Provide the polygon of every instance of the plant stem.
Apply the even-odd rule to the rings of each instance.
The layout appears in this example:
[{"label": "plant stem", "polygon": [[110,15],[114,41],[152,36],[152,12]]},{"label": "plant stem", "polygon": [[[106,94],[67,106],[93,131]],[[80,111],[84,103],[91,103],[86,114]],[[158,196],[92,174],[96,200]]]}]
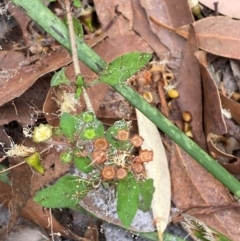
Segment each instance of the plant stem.
[{"label": "plant stem", "polygon": [[[78,60],[76,39],[75,36],[73,23],[72,19],[71,8],[70,0],[65,0],[65,1],[67,16],[68,25],[70,37],[71,46],[73,62],[75,74],[76,77],[82,74],[81,73],[79,62]],[[94,110],[91,103],[90,99],[86,90],[84,86],[82,86],[83,96],[86,106],[87,110],[93,112],[94,114]]]}]

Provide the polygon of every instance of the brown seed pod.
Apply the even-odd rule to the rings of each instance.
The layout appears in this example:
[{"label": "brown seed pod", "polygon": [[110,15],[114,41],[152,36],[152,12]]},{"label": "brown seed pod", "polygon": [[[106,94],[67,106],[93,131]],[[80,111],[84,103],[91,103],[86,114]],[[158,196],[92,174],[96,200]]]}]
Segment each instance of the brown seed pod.
[{"label": "brown seed pod", "polygon": [[145,171],[145,169],[142,163],[138,163],[134,162],[131,164],[132,171],[136,174],[137,174],[141,173]]},{"label": "brown seed pod", "polygon": [[240,93],[234,92],[233,92],[231,96],[231,97],[234,101],[239,102],[240,100]]},{"label": "brown seed pod", "polygon": [[136,79],[137,86],[137,90],[141,95],[143,92],[144,87],[147,85],[147,80],[146,79],[142,77],[139,77],[137,78]]},{"label": "brown seed pod", "polygon": [[143,163],[144,162],[149,162],[153,160],[153,151],[151,150],[152,151],[146,150],[140,150],[139,156]]},{"label": "brown seed pod", "polygon": [[95,140],[93,144],[95,150],[96,149],[103,150],[105,151],[108,147],[109,145],[107,141],[104,137],[99,137],[101,138],[98,138]]},{"label": "brown seed pod", "polygon": [[92,152],[92,157],[93,163],[101,164],[105,162],[107,160],[106,153],[102,150],[96,150]]},{"label": "brown seed pod", "polygon": [[125,178],[127,175],[127,170],[124,168],[118,168],[116,172],[116,175],[117,179],[121,180]]},{"label": "brown seed pod", "polygon": [[189,138],[193,138],[193,134],[191,130],[189,130],[186,132],[185,133]]},{"label": "brown seed pod", "polygon": [[192,116],[190,112],[189,111],[185,111],[183,112],[182,113],[182,119],[186,122],[191,122],[192,118]]},{"label": "brown seed pod", "polygon": [[114,166],[104,166],[101,172],[102,179],[107,181],[109,180],[113,180],[116,176],[116,170]]},{"label": "brown seed pod", "polygon": [[140,147],[142,144],[144,140],[142,137],[136,134],[136,135],[133,136],[130,140],[134,147]]},{"label": "brown seed pod", "polygon": [[156,71],[152,73],[152,82],[154,83],[158,83],[161,79],[161,73],[157,71]]},{"label": "brown seed pod", "polygon": [[171,71],[165,71],[167,72],[163,73],[163,80],[169,83],[170,82],[174,79],[174,77],[173,73],[169,72]]},{"label": "brown seed pod", "polygon": [[129,131],[127,130],[119,130],[117,133],[117,139],[121,141],[125,141],[129,139]]},{"label": "brown seed pod", "polygon": [[136,156],[133,160],[134,163],[143,163],[143,160],[139,157],[141,156]]},{"label": "brown seed pod", "polygon": [[148,103],[152,103],[153,101],[153,96],[151,92],[144,92],[142,96],[143,96],[143,97]]}]

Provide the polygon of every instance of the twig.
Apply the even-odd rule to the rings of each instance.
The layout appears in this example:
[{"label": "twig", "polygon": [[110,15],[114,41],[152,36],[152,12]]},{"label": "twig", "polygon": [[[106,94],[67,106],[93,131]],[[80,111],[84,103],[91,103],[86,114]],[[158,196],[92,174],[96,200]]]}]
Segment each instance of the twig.
[{"label": "twig", "polygon": [[[72,52],[72,56],[74,68],[75,73],[76,77],[82,74],[81,73],[81,72],[79,63],[78,58],[76,41],[73,24],[71,12],[71,7],[70,0],[65,0],[65,1],[67,16],[68,25],[70,38]],[[94,110],[91,103],[90,99],[86,90],[84,86],[82,88],[83,93],[83,97],[86,105],[87,110],[93,112],[94,114]]]},{"label": "twig", "polygon": [[25,163],[27,162],[25,161],[23,161],[9,168],[5,169],[2,171],[0,171],[0,174],[4,173],[14,168],[24,164]]}]

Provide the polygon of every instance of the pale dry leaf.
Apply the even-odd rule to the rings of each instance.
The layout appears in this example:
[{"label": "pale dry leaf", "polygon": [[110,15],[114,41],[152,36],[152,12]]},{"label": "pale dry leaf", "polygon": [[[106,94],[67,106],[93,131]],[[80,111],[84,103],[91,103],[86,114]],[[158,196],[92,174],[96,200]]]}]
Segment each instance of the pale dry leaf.
[{"label": "pale dry leaf", "polygon": [[147,177],[153,179],[154,181],[155,192],[154,193],[152,203],[152,210],[154,219],[160,238],[166,227],[168,223],[169,219],[171,198],[171,191],[170,176],[168,167],[168,163],[166,155],[159,132],[156,126],[146,117],[140,112],[136,110],[138,124],[139,130],[139,134],[143,137],[144,141],[142,148],[145,149],[152,149],[154,154],[153,161],[147,163],[145,166],[147,173]]}]

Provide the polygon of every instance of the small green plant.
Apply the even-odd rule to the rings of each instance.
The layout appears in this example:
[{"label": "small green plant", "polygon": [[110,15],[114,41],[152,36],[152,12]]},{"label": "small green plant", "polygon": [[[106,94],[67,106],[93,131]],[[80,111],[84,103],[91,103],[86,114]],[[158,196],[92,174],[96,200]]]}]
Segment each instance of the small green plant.
[{"label": "small green plant", "polygon": [[[71,145],[71,147],[61,154],[61,160],[68,163],[73,162],[78,170],[86,175],[74,176],[65,176],[61,178],[53,185],[37,193],[34,200],[45,207],[53,208],[62,207],[74,208],[79,202],[88,192],[97,188],[102,184],[107,183],[115,188],[117,193],[117,211],[120,219],[125,227],[129,227],[138,209],[145,211],[149,211],[154,190],[152,179],[146,179],[146,175],[143,163],[151,160],[153,153],[147,150],[138,150],[143,141],[141,137],[137,135],[130,138],[130,124],[124,120],[118,121],[105,132],[103,125],[92,112],[84,112],[79,115],[74,115],[67,113],[62,113],[60,120],[60,128],[62,135],[66,137]],[[133,155],[133,152],[139,152],[139,155]],[[39,128],[45,128],[42,124]]]}]

